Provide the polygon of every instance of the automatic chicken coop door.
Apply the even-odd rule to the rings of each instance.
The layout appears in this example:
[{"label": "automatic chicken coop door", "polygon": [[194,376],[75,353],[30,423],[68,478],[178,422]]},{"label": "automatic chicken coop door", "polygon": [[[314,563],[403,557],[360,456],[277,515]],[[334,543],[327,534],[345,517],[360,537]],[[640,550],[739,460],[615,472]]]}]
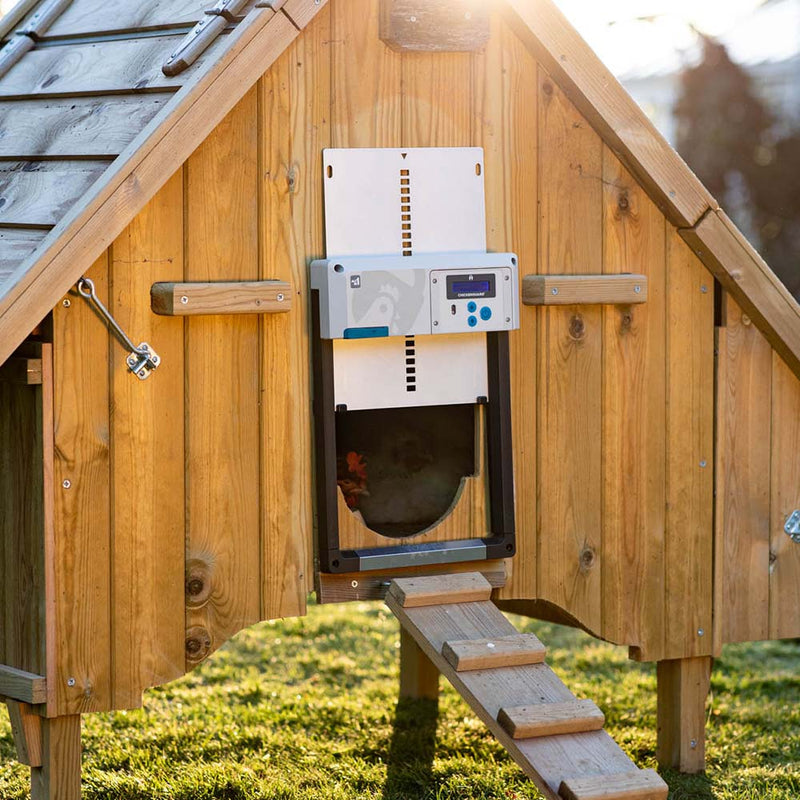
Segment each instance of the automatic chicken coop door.
[{"label": "automatic chicken coop door", "polygon": [[[426,148],[418,149],[327,149],[323,157],[327,258],[311,265],[315,360],[315,406],[317,449],[317,498],[320,570],[341,573],[509,557],[515,550],[508,350],[508,331],[519,327],[517,257],[510,253],[486,253],[483,151],[479,148]],[[438,535],[449,516],[466,505],[471,523],[462,534]],[[364,536],[344,535],[354,516]],[[470,482],[469,499],[462,495]]]}]

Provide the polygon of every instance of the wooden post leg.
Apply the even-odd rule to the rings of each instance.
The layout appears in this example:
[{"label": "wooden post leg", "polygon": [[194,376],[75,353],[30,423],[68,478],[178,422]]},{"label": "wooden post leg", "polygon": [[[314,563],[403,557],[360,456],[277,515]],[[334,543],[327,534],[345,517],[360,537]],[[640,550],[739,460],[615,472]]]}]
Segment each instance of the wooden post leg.
[{"label": "wooden post leg", "polygon": [[29,704],[7,699],[6,702],[17,752],[18,761],[22,764],[34,767],[42,766],[42,719]]},{"label": "wooden post leg", "polygon": [[702,772],[705,768],[705,704],[709,692],[712,661],[710,657],[660,661],[657,666],[658,700],[657,723],[658,727],[657,758],[660,766],[675,769],[682,773],[691,774]]},{"label": "wooden post leg", "polygon": [[81,717],[77,715],[42,720],[42,766],[31,768],[31,800],[80,800],[81,790]]},{"label": "wooden post leg", "polygon": [[438,700],[439,690],[439,671],[417,644],[411,635],[407,633],[405,629],[401,627],[400,670],[400,698],[423,699]]}]

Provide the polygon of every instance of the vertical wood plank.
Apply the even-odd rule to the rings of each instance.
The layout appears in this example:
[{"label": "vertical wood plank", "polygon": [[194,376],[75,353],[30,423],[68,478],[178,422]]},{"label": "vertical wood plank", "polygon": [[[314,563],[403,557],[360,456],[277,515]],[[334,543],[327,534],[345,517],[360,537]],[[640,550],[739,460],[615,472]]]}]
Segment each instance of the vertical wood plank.
[{"label": "vertical wood plank", "polygon": [[113,535],[112,567],[113,571],[112,641],[113,653],[113,704],[115,708],[139,707],[143,689],[180,677],[184,670],[184,622],[180,611],[184,604],[185,543],[184,497],[183,319],[154,315],[149,308],[150,287],[157,281],[180,281],[183,277],[183,176],[180,170],[120,235],[111,248],[111,296],[109,309],[124,331],[135,337],[135,344],[146,340],[162,358],[162,367],[146,382],[137,381],[126,368],[127,351],[114,342],[111,352],[111,375],[113,406],[111,421],[112,453],[111,464]]},{"label": "vertical wood plank", "polygon": [[636,306],[608,306],[603,309],[603,532],[602,536],[603,638],[637,647],[640,655],[662,652],[664,637],[664,587],[663,583],[666,437],[665,312],[666,249],[664,217],[612,152],[604,146],[604,233],[603,272],[607,274],[632,273],[648,276],[648,303]]},{"label": "vertical wood plank", "polygon": [[714,401],[714,304],[713,279],[702,264],[671,227],[667,237],[667,503],[665,564],[665,650],[668,658],[709,655],[712,650],[712,620]]},{"label": "vertical wood plank", "polygon": [[[602,337],[600,308],[564,307],[541,309],[539,338],[538,487],[539,516],[538,594],[574,615],[593,631],[601,630],[601,449]],[[564,274],[600,273],[602,269],[602,142],[544,70],[539,70],[539,191],[540,197],[539,242],[540,271]]]},{"label": "vertical wood plank", "polygon": [[717,434],[719,451],[717,501],[720,514],[721,562],[716,565],[722,576],[721,606],[715,609],[723,643],[767,639],[769,624],[770,567],[770,479],[772,392],[772,349],[766,340],[727,293],[723,299],[724,326],[721,332],[719,352]]},{"label": "vertical wood plank", "polygon": [[[512,251],[518,255],[520,275],[535,273],[537,268],[537,227],[532,221],[536,219],[538,196],[537,125],[537,62],[497,14],[491,18],[490,39],[484,52],[473,57],[473,80],[474,104],[473,144],[483,146],[486,185],[487,245],[490,251]],[[502,598],[532,599],[536,597],[536,474],[537,388],[536,363],[537,341],[537,310],[525,307],[521,314],[520,329],[509,336],[511,369],[512,429],[514,440],[515,508],[517,544],[510,580],[500,592]]]},{"label": "vertical wood plank", "polygon": [[769,639],[776,639],[800,636],[800,545],[794,543],[784,530],[786,520],[794,511],[800,509],[800,383],[780,356],[773,352],[772,385],[772,469],[771,504],[770,591],[769,604],[770,614]]},{"label": "vertical wood plank", "polygon": [[401,56],[387,47],[379,38],[379,3],[368,0],[350,0],[345,3],[333,3],[331,10],[332,77],[331,86],[331,129],[332,147],[400,147],[401,143]]},{"label": "vertical wood plank", "polygon": [[[55,641],[56,653],[54,706],[47,713],[67,716],[111,707],[111,630],[110,509],[109,336],[106,326],[84,300],[72,293],[69,306],[57,305],[54,311],[55,460],[54,468],[55,498],[54,539]],[[88,272],[103,303],[108,303],[108,257],[105,253]]]},{"label": "vertical wood plank", "polygon": [[[198,317],[187,320],[186,346],[187,568],[195,591],[187,598],[187,662],[190,667],[241,629],[260,618],[260,544],[259,319],[244,316]],[[257,280],[259,278],[257,89],[250,91],[186,163],[186,280]]]},{"label": "vertical wood plank", "polygon": [[75,715],[42,720],[42,766],[31,770],[31,800],[80,800],[81,794],[81,719],[79,715]]},{"label": "vertical wood plank", "polygon": [[439,694],[439,671],[415,641],[412,635],[400,626],[400,698],[438,700]]},{"label": "vertical wood plank", "polygon": [[330,9],[325,7],[285,55],[266,73],[259,86],[262,127],[260,138],[262,166],[262,278],[290,280],[297,294],[297,301],[290,315],[266,315],[262,320],[262,397],[262,452],[262,615],[266,618],[304,614],[307,589],[313,580],[310,508],[311,504],[310,369],[307,345],[309,332],[307,262],[325,253],[321,197],[322,151],[329,143],[330,93]]}]

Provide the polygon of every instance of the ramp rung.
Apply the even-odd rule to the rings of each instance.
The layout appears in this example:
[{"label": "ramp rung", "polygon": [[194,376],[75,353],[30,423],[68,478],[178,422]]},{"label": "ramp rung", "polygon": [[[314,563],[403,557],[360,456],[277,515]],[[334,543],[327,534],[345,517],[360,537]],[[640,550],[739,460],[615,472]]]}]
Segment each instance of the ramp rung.
[{"label": "ramp rung", "polygon": [[394,579],[387,593],[403,608],[414,608],[437,605],[486,601],[491,599],[492,586],[480,572],[435,576],[424,576]]},{"label": "ramp rung", "polygon": [[513,739],[526,739],[547,736],[578,733],[601,730],[604,726],[605,718],[603,713],[592,700],[577,700],[572,702],[558,703],[547,703],[501,709],[498,715],[498,722]]},{"label": "ramp rung", "polygon": [[589,778],[576,778],[563,781],[559,790],[560,796],[565,800],[662,800],[668,796],[668,787],[654,770],[640,770],[635,772],[612,775],[600,775]]},{"label": "ramp rung", "polygon": [[539,664],[544,662],[546,655],[546,648],[534,634],[513,634],[513,635],[488,639],[449,641],[443,645],[442,656],[459,672],[483,669]]}]

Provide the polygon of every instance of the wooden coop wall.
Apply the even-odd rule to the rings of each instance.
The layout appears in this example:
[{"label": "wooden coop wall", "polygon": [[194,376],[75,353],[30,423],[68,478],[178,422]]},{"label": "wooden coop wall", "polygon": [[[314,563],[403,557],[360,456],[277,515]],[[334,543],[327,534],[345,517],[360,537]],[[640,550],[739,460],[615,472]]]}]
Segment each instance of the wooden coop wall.
[{"label": "wooden coop wall", "polygon": [[[512,335],[512,387],[519,552],[503,598],[546,600],[595,633],[651,659],[706,655],[712,650],[714,282],[680,237],[499,16],[486,49],[474,54],[396,53],[379,41],[376,0],[349,0],[328,5],[90,271],[101,296],[126,332],[153,345],[164,363],[147,383],[136,382],[124,369],[125,354],[82,300],[71,294],[54,312],[55,454],[55,698],[50,712],[64,714],[138,705],[142,689],[177,677],[242,628],[264,618],[302,614],[311,580],[311,466],[307,262],[324,254],[321,153],[324,147],[484,146],[485,152],[489,249],[519,253],[522,274],[636,272],[649,277],[649,302],[638,307],[523,308],[521,331]],[[297,294],[291,314],[256,317],[164,318],[150,313],[149,288],[155,281],[253,280],[290,279]]]},{"label": "wooden coop wall", "polygon": [[783,530],[788,517],[800,507],[800,382],[731,297],[724,299],[718,335],[718,461],[716,528],[717,598],[717,648],[724,643],[800,637],[800,547]]}]

